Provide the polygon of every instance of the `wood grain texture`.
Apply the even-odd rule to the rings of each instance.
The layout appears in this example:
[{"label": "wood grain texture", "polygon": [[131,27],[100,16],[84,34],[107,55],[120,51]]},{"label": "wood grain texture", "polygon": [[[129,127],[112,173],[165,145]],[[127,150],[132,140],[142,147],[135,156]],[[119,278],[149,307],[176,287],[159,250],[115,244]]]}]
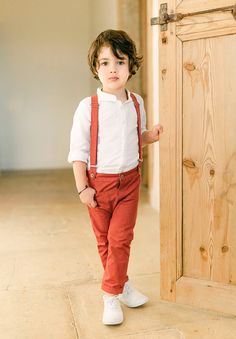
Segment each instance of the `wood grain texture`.
[{"label": "wood grain texture", "polygon": [[[191,17],[191,22],[193,23],[184,24],[184,19],[183,22],[178,24],[176,29],[178,37],[183,41],[192,40],[196,39],[228,35],[229,34],[234,34],[236,30],[236,20],[234,20],[232,16],[229,16],[229,13],[225,13],[225,15],[221,15],[222,19],[223,20],[219,20],[220,15],[215,15],[209,14],[203,17]],[[224,17],[228,17],[228,19],[223,19]],[[190,17],[188,21],[190,23]]]},{"label": "wood grain texture", "polygon": [[182,303],[207,309],[230,314],[236,316],[236,287],[222,284],[210,281],[203,280],[183,277],[177,281],[176,292],[176,303]]},{"label": "wood grain texture", "polygon": [[[160,141],[160,198],[160,233],[161,241],[160,245],[161,257],[161,299],[175,301],[175,289],[177,272],[176,271],[176,236],[177,214],[177,180],[176,173],[177,169],[176,156],[176,134],[177,132],[176,123],[176,42],[175,25],[169,25],[169,31],[160,33],[159,43],[160,57],[159,90],[160,104],[159,108],[160,112],[160,120],[164,127],[165,131]],[[168,8],[174,9],[176,4],[175,1],[168,0]]]},{"label": "wood grain texture", "polygon": [[191,41],[203,38],[207,38],[221,36],[236,34],[236,24],[235,26],[229,27],[223,27],[219,28],[216,30],[201,31],[197,31],[190,33],[182,34],[178,36],[181,41]]},{"label": "wood grain texture", "polygon": [[[144,84],[146,91],[146,104],[147,124],[147,128],[149,129],[153,128],[154,120],[153,96],[157,94],[153,90],[153,66],[154,62],[153,57],[153,28],[150,24],[151,17],[153,16],[153,0],[150,0],[146,2],[146,47],[146,80]],[[153,187],[154,174],[153,171],[153,147],[147,147],[148,157],[148,181],[149,195]],[[150,195],[149,198],[150,200]]]},{"label": "wood grain texture", "polygon": [[[187,16],[182,19],[182,20],[177,22],[176,24],[179,29],[180,26],[193,25],[197,25],[206,23],[211,28],[210,24],[214,23],[218,21],[234,20],[233,17],[232,13],[229,11],[225,12],[214,12],[210,13],[200,14],[192,16]],[[178,34],[178,29],[177,32]]]},{"label": "wood grain texture", "polygon": [[[199,15],[189,16],[186,17],[176,23],[176,30],[177,36],[181,38],[182,41],[197,39],[222,35],[231,34],[235,32],[236,26],[236,21],[232,15],[231,11],[223,11],[219,12],[218,11],[211,13],[207,13]],[[186,0],[181,2],[180,6],[178,7],[177,12],[182,14],[189,13],[193,13],[197,11],[216,9],[225,6],[230,6],[235,5],[235,1],[226,0],[222,1],[198,1]]]},{"label": "wood grain texture", "polygon": [[183,171],[183,245],[184,251],[183,270],[184,276],[215,281],[225,283],[236,283],[235,275],[234,262],[236,251],[236,196],[236,148],[236,139],[234,135],[236,120],[235,110],[236,104],[236,63],[235,59],[236,51],[236,35],[230,35],[221,37],[185,42],[183,48],[183,159],[191,159],[196,166],[190,167],[185,165]]},{"label": "wood grain texture", "polygon": [[200,11],[204,10],[208,10],[214,8],[220,8],[226,6],[231,6],[235,5],[235,0],[189,0],[184,0],[179,4],[178,8],[178,12],[184,13]]},{"label": "wood grain texture", "polygon": [[182,119],[183,99],[182,92],[183,85],[182,68],[182,61],[183,57],[182,42],[178,39],[176,40],[177,56],[176,73],[177,77],[176,81],[177,89],[176,104],[177,102],[176,113],[176,127],[177,131],[176,138],[176,196],[177,208],[176,215],[177,213],[176,226],[176,232],[177,242],[176,246],[177,266],[177,280],[181,277],[183,273],[183,250],[182,246],[183,232],[182,223],[183,225],[182,216],[182,147],[182,136],[183,132]]},{"label": "wood grain texture", "polygon": [[177,10],[179,5],[180,6],[183,0],[177,0],[176,3],[176,8]]},{"label": "wood grain texture", "polygon": [[[160,33],[160,117],[164,127],[164,133],[160,145],[161,219],[161,298],[235,314],[236,294],[236,156],[236,139],[235,135],[236,121],[235,109],[236,105],[236,22],[230,12],[214,12],[214,13],[186,18],[180,22],[168,24],[168,30]],[[183,0],[183,1],[168,1],[168,12],[189,12],[215,8],[235,4],[230,1]]]}]

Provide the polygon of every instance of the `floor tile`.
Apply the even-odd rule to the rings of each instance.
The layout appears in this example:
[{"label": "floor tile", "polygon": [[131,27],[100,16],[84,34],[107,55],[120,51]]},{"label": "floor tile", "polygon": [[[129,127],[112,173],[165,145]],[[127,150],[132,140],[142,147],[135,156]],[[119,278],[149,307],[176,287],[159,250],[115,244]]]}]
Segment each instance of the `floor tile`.
[{"label": "floor tile", "polygon": [[14,291],[0,291],[0,338],[3,339],[78,339],[73,317],[68,297],[64,290],[56,289],[52,290],[44,289],[28,290]]}]

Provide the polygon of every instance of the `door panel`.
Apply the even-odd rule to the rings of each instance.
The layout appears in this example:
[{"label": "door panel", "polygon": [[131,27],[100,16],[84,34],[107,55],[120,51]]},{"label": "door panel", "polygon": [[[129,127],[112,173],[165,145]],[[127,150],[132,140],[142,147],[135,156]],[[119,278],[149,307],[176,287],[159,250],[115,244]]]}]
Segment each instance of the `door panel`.
[{"label": "door panel", "polygon": [[161,297],[166,300],[187,303],[236,315],[236,134],[236,21],[230,10],[217,11],[221,6],[233,6],[235,1],[221,0],[204,1],[200,0],[187,0],[181,1],[167,0],[168,13],[190,13],[209,9],[211,13],[189,15],[177,22],[168,23],[166,31],[160,31],[159,47],[160,53],[160,121],[164,126],[165,132],[160,142],[160,175],[161,211],[160,215],[161,229]]},{"label": "door panel", "polygon": [[183,169],[183,272],[185,276],[216,281],[225,283],[234,282],[231,273],[233,269],[232,259],[236,250],[236,243],[232,243],[230,239],[235,238],[236,221],[233,217],[236,205],[236,140],[235,136],[236,118],[235,110],[236,104],[236,67],[231,66],[235,64],[236,46],[236,35],[227,35],[222,37],[200,39],[183,43],[183,160],[188,159]]}]

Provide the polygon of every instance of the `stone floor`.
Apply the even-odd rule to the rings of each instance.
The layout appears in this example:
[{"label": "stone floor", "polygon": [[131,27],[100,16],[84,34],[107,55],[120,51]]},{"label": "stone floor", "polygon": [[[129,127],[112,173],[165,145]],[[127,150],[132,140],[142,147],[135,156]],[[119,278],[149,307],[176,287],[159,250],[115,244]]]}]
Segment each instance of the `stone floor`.
[{"label": "stone floor", "polygon": [[123,339],[192,339],[196,338],[225,339],[236,338],[236,317],[160,301],[159,296],[159,243],[158,214],[147,204],[146,193],[143,189],[135,237],[132,247],[129,274],[135,285],[150,297],[150,303],[138,309],[130,309],[123,307],[125,318],[124,324],[113,327],[107,327],[101,324],[102,304],[100,285],[102,271],[93,234],[91,230],[86,208],[79,201],[75,189],[71,170],[59,171],[17,172],[3,173],[0,178],[0,339]]}]

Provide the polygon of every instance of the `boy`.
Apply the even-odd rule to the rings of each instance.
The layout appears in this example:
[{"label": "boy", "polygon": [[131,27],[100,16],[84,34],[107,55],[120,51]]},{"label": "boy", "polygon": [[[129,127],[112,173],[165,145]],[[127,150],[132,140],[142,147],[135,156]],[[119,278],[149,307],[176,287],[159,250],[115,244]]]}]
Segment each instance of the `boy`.
[{"label": "boy", "polygon": [[104,269],[102,284],[102,289],[105,293],[103,297],[104,302],[103,323],[107,325],[115,325],[123,322],[123,314],[120,301],[130,307],[137,307],[146,303],[149,299],[132,287],[127,275],[127,271],[130,249],[130,244],[133,238],[133,229],[135,224],[139,197],[140,177],[140,168],[142,160],[142,146],[158,141],[163,129],[161,125],[155,125],[151,131],[145,129],[146,118],[142,99],[139,95],[130,93],[126,88],[127,81],[134,75],[141,65],[142,58],[137,56],[135,44],[125,32],[114,30],[106,30],[100,34],[92,44],[89,50],[88,57],[90,68],[95,78],[100,80],[102,87],[97,90],[97,96],[86,98],[81,101],[75,113],[71,134],[70,151],[68,161],[72,162],[76,185],[81,202],[87,205],[93,229],[96,237],[98,250]]}]

